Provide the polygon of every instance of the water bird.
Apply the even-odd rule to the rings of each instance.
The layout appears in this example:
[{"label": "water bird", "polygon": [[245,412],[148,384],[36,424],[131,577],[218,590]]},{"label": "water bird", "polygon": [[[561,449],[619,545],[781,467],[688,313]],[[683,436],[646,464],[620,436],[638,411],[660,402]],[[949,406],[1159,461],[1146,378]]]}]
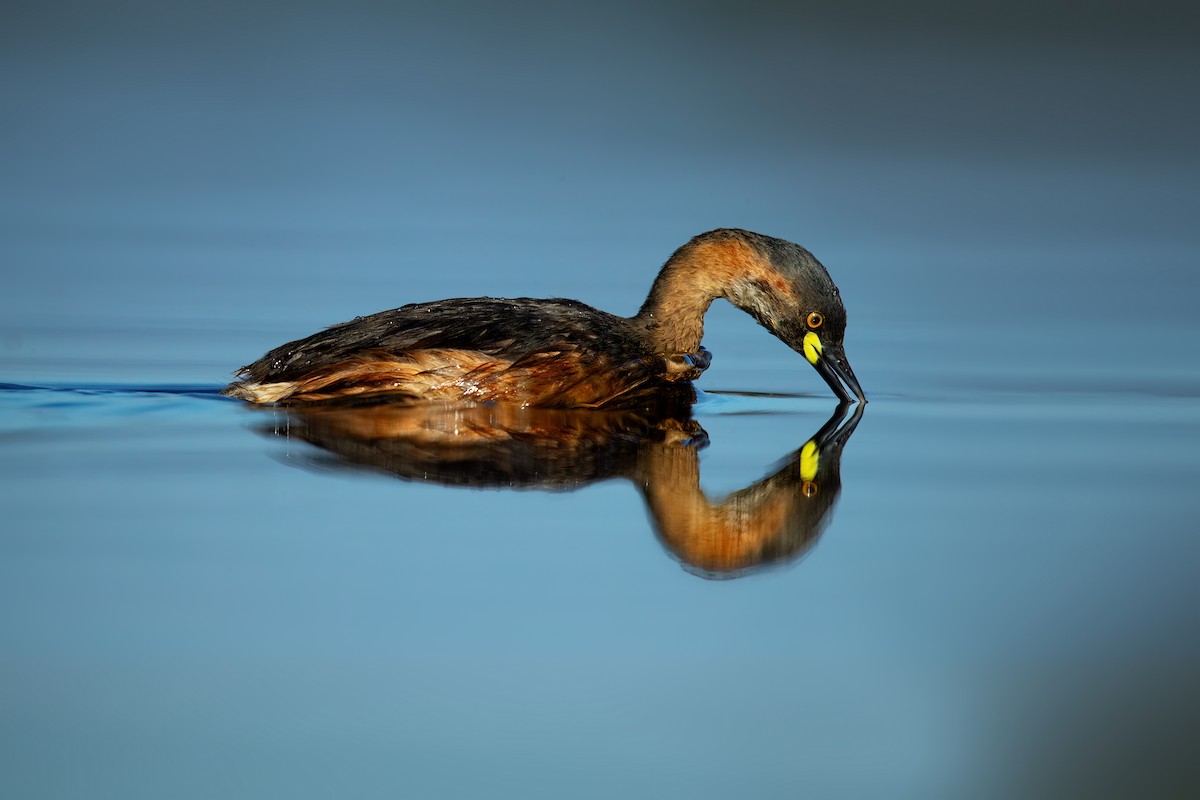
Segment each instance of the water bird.
[{"label": "water bird", "polygon": [[842,402],[867,399],[843,351],[846,314],[838,289],[823,266],[809,251],[792,242],[744,230],[726,228],[699,234],[675,251],[661,269],[637,315],[618,317],[571,299],[465,298],[413,304],[348,321],[273,349],[258,360],[241,368],[223,394],[257,403],[301,404],[332,401],[390,399],[492,402],[546,408],[629,408],[641,406],[700,376],[712,359],[701,343],[705,313],[716,298],[725,298],[807,359]]}]

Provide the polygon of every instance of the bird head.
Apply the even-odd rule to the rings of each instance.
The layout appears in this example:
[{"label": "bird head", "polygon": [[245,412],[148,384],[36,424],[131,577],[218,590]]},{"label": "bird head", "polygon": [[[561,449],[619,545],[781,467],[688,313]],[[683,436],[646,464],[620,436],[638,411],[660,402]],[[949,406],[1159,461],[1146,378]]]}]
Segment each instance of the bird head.
[{"label": "bird head", "polygon": [[786,344],[804,356],[843,402],[853,400],[866,401],[865,395],[845,355],[843,342],[846,326],[846,312],[838,289],[821,263],[806,249],[788,241],[740,231],[746,242],[758,251],[759,259],[755,269],[734,285],[726,295],[731,302],[751,315]]}]

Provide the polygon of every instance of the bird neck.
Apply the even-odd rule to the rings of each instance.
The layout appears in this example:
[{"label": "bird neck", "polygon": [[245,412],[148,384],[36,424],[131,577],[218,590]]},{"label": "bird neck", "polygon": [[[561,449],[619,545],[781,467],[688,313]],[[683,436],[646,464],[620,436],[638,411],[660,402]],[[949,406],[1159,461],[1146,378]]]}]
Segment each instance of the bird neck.
[{"label": "bird neck", "polygon": [[634,319],[643,326],[656,353],[697,353],[703,334],[704,315],[715,298],[729,296],[739,282],[762,271],[762,259],[756,250],[740,239],[729,239],[717,241],[690,242],[675,252],[660,271],[645,302]]}]

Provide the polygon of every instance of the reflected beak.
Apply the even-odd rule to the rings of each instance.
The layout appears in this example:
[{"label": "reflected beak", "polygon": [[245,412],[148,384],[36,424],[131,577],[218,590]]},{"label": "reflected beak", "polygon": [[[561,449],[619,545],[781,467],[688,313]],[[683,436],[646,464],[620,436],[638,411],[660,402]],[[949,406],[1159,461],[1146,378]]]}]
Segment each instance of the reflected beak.
[{"label": "reflected beak", "polygon": [[818,354],[814,367],[842,402],[851,402],[855,397],[859,401],[866,403],[867,399],[841,347],[827,346]]}]

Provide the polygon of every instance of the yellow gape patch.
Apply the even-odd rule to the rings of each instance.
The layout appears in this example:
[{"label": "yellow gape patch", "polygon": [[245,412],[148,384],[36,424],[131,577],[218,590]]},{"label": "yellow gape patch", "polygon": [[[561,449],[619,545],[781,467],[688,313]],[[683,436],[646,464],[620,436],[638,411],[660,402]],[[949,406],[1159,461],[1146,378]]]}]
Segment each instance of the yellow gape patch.
[{"label": "yellow gape patch", "polygon": [[806,333],[803,339],[803,353],[806,358],[811,364],[815,365],[822,350],[821,342],[817,334],[810,331]]},{"label": "yellow gape patch", "polygon": [[812,481],[815,477],[819,468],[819,461],[820,453],[815,441],[811,440],[802,447],[800,458],[800,474],[803,481]]}]

